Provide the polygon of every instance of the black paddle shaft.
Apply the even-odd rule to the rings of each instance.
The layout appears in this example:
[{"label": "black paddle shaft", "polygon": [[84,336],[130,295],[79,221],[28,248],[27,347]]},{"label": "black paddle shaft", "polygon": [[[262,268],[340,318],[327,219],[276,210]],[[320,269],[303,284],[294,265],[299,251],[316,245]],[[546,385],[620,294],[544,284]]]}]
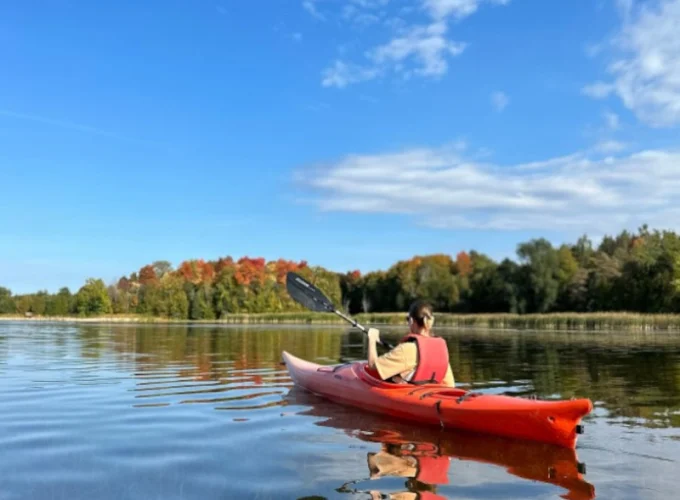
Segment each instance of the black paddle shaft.
[{"label": "black paddle shaft", "polygon": [[[290,295],[294,300],[310,310],[317,312],[331,312],[336,314],[344,319],[365,333],[368,333],[368,329],[343,313],[337,309],[331,301],[324,295],[322,291],[294,272],[287,272],[286,283],[287,289]],[[390,344],[380,339],[380,343],[388,349],[393,348]]]}]

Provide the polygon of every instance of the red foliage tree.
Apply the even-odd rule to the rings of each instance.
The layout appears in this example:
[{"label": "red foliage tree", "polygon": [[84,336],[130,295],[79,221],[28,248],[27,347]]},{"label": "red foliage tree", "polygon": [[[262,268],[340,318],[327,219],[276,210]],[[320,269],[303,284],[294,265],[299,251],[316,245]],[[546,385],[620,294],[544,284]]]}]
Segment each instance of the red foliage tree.
[{"label": "red foliage tree", "polygon": [[185,261],[181,263],[178,269],[178,273],[188,282],[194,282],[194,269],[191,261]]},{"label": "red foliage tree", "polygon": [[456,263],[458,271],[461,276],[465,276],[469,275],[472,271],[472,262],[470,256],[466,252],[462,251],[457,254]]},{"label": "red foliage tree", "polygon": [[227,258],[221,258],[214,264],[215,272],[218,274],[224,269],[235,266],[234,260],[230,257],[225,257]]},{"label": "red foliage tree", "polygon": [[130,281],[129,279],[125,277],[121,277],[117,284],[117,288],[120,290],[125,291],[129,291],[129,290],[131,286]]},{"label": "red foliage tree", "polygon": [[263,283],[265,279],[266,269],[265,258],[254,258],[242,257],[237,264],[238,266],[235,277],[238,284],[247,286],[254,282]]},{"label": "red foliage tree", "polygon": [[181,276],[187,281],[195,284],[212,282],[216,273],[215,268],[212,263],[203,261],[205,259],[198,259],[182,262],[178,270]]},{"label": "red foliage tree", "polygon": [[214,278],[216,273],[213,264],[209,262],[204,262],[202,259],[198,261],[197,265],[199,269],[199,274],[200,278],[203,283],[208,283],[212,282]]},{"label": "red foliage tree", "polygon": [[288,272],[297,272],[302,268],[306,267],[306,262],[302,261],[299,263],[282,259],[278,259],[274,264],[274,273],[275,273],[277,282],[282,284],[285,282],[286,276]]},{"label": "red foliage tree", "polygon": [[158,279],[154,269],[152,265],[148,265],[141,268],[139,272],[139,281],[141,285],[148,285],[158,283]]}]

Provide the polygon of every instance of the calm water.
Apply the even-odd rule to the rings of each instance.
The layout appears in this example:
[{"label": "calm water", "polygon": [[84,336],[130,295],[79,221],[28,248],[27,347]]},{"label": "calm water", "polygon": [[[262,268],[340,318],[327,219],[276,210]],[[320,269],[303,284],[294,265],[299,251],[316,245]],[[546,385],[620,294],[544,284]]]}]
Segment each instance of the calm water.
[{"label": "calm water", "polygon": [[[677,498],[680,485],[680,338],[662,334],[605,336],[601,334],[507,333],[437,330],[447,338],[457,384],[481,391],[556,398],[587,396],[596,404],[576,451],[484,436],[418,428],[334,405],[293,389],[279,356],[282,350],[325,364],[366,357],[362,335],[337,328],[130,326],[0,323],[0,499],[252,498],[313,499],[381,498],[435,500],[446,498]],[[394,330],[382,335],[395,341],[404,331]]]}]

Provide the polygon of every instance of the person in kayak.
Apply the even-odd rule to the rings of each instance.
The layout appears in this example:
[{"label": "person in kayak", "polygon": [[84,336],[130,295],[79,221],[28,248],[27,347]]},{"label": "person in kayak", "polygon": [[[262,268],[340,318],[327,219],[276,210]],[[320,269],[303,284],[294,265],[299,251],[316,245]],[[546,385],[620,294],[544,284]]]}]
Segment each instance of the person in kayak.
[{"label": "person in kayak", "polygon": [[449,362],[448,349],[444,339],[433,336],[431,330],[434,323],[434,317],[431,306],[427,303],[422,301],[416,301],[411,305],[407,318],[410,328],[409,332],[396,347],[381,356],[377,356],[377,344],[379,340],[379,330],[369,327],[368,336],[368,366],[376,371],[382,380],[398,383],[410,383],[414,384],[437,383],[452,387],[456,386]]}]

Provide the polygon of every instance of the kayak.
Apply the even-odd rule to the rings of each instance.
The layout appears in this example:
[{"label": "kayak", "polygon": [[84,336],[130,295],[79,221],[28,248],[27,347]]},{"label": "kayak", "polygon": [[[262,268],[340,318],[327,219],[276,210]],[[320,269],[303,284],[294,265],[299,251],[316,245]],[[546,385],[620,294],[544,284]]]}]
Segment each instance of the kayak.
[{"label": "kayak", "polygon": [[303,360],[283,350],[283,360],[295,385],[334,402],[393,417],[423,424],[547,443],[569,448],[575,448],[578,437],[584,430],[580,420],[594,409],[590,399],[548,401],[504,395],[484,394],[436,384],[413,385],[392,383],[381,380],[375,371],[367,367],[366,361],[362,361],[326,366]]}]

